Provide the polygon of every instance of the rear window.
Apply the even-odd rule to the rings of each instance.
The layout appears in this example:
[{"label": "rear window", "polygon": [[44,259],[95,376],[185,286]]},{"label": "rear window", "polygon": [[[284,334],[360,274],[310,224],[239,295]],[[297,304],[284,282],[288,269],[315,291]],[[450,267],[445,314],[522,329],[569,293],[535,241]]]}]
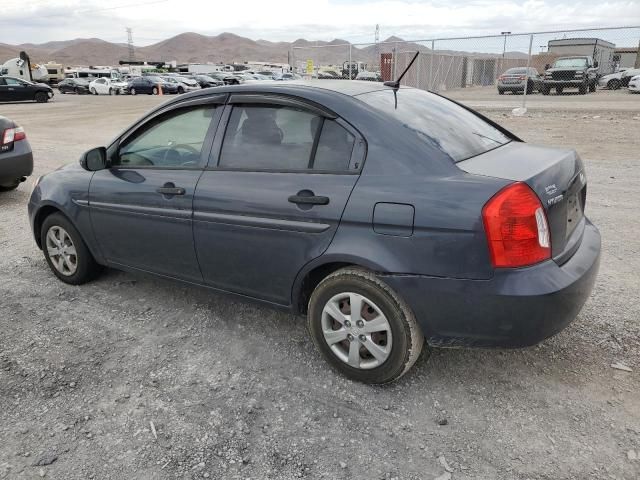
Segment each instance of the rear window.
[{"label": "rear window", "polygon": [[499,147],[511,141],[506,135],[474,114],[446,99],[421,90],[410,88],[401,88],[397,93],[397,109],[395,105],[393,89],[380,90],[362,94],[356,97],[375,108],[383,111],[401,122],[405,127],[414,132],[420,139],[451,157],[455,163]]},{"label": "rear window", "polygon": [[511,68],[506,71],[506,74],[524,74],[526,73],[526,69],[524,68]]}]

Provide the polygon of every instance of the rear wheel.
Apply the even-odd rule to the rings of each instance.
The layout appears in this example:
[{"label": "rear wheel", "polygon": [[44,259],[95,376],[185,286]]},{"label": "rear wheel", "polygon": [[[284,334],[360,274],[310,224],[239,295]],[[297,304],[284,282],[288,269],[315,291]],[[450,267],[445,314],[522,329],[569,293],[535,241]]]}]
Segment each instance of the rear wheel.
[{"label": "rear wheel", "polygon": [[533,82],[529,81],[527,84],[526,94],[531,94],[533,91]]},{"label": "rear wheel", "polygon": [[59,213],[53,213],[44,220],[41,231],[41,244],[47,263],[55,275],[65,283],[76,285],[88,282],[100,273],[102,267],[98,265],[77,230],[66,217]]},{"label": "rear wheel", "polygon": [[152,95],[157,95],[158,93],[158,89],[157,87],[153,87],[152,90]]},{"label": "rear wheel", "polygon": [[547,86],[542,85],[541,90],[540,90],[543,95],[549,95],[550,91],[550,88]]},{"label": "rear wheel", "polygon": [[499,96],[500,95],[504,95],[504,90],[498,89]]},{"label": "rear wheel", "polygon": [[45,103],[47,102],[49,98],[46,92],[37,92],[34,97],[36,102],[39,103]]},{"label": "rear wheel", "polygon": [[618,79],[613,79],[609,81],[608,80],[607,87],[611,90],[617,90],[621,88],[621,81]]},{"label": "rear wheel", "polygon": [[93,88],[92,87],[91,92],[93,95],[98,95],[98,93],[95,88]]},{"label": "rear wheel", "polygon": [[370,272],[356,268],[344,268],[330,275],[317,286],[310,299],[308,313],[308,328],[314,342],[325,358],[334,368],[351,379],[372,384],[382,384],[392,382],[406,373],[418,358],[424,343],[424,337],[410,308],[391,288]]},{"label": "rear wheel", "polygon": [[589,86],[589,92],[596,92],[596,82],[592,82]]}]

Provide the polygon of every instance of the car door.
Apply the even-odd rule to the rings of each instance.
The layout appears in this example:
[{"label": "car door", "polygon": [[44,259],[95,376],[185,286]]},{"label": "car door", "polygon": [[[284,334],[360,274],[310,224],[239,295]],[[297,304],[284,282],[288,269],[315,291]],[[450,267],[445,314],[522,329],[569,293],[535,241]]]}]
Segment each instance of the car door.
[{"label": "car door", "polygon": [[5,78],[1,76],[0,77],[0,101],[4,102],[5,101],[9,101],[9,92],[7,84],[6,86]]},{"label": "car door", "polygon": [[4,78],[6,86],[7,99],[10,101],[16,101],[33,100],[33,92],[29,89],[27,84],[18,79],[10,77],[6,77]]},{"label": "car door", "polygon": [[220,114],[218,104],[225,100],[221,97],[182,104],[148,118],[143,124],[135,127],[107,150],[111,168],[95,172],[90,185],[90,213],[95,236],[104,257],[110,263],[195,282],[203,282],[195,255],[192,228],[192,208],[194,191],[207,159],[214,133]]},{"label": "car door", "polygon": [[95,80],[94,87],[95,88],[97,93],[100,94],[105,94],[107,89],[105,87],[106,81],[104,78],[100,78]]},{"label": "car door", "polygon": [[286,305],[290,304],[292,285],[300,269],[327,249],[334,235],[349,196],[358,178],[365,151],[364,141],[349,124],[313,106],[282,97],[235,94],[230,99],[221,122],[227,129],[219,128],[209,164],[197,187],[194,202],[194,236],[197,254],[205,282],[216,288]]}]

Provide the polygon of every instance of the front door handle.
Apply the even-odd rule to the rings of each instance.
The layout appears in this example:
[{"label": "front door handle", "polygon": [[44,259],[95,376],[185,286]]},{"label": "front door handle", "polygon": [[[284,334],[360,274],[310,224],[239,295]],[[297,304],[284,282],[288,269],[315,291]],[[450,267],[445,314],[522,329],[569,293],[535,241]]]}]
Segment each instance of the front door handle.
[{"label": "front door handle", "polygon": [[312,191],[304,190],[297,194],[289,196],[288,199],[289,202],[297,204],[318,205],[325,205],[329,204],[329,197],[323,196],[315,196]]},{"label": "front door handle", "polygon": [[158,188],[156,191],[158,193],[169,196],[180,195],[185,195],[186,191],[183,187],[176,187],[173,183],[169,182],[163,186]]}]

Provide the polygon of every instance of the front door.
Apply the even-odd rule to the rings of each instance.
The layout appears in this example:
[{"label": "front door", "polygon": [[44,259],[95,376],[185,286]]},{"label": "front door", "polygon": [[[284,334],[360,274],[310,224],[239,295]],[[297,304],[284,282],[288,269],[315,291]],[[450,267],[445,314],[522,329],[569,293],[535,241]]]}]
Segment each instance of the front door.
[{"label": "front door", "polygon": [[195,282],[202,282],[193,244],[192,223],[192,211],[194,191],[209,152],[217,117],[215,105],[200,105],[175,109],[149,120],[125,137],[109,154],[112,163],[110,168],[95,173],[90,185],[90,212],[96,239],[106,260],[112,264],[130,267]]},{"label": "front door", "polygon": [[19,79],[17,79],[10,77],[4,77],[4,85],[0,88],[4,90],[4,101],[20,101],[29,100],[33,99],[33,94],[27,86],[29,85]]},{"label": "front door", "polygon": [[205,282],[214,287],[284,305],[290,304],[293,281],[304,265],[324,252],[333,238],[349,196],[357,180],[364,152],[363,142],[351,128],[339,120],[325,117],[317,111],[280,104],[275,98],[272,103],[251,104],[251,99],[235,94],[225,112],[226,133],[217,137],[210,162],[197,187],[194,202],[194,235],[197,253]]}]

